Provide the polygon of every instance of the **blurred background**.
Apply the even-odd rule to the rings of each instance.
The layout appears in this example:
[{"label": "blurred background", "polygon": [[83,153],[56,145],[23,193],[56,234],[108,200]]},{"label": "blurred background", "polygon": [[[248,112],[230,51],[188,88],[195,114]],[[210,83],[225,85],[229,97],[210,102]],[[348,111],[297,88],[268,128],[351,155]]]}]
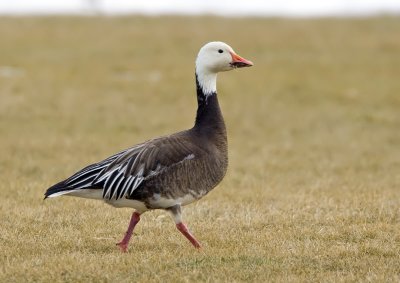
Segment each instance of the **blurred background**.
[{"label": "blurred background", "polygon": [[[1,231],[0,282],[185,282],[400,282],[400,1],[379,0],[353,1],[349,0],[211,1],[35,0],[0,0],[0,207]],[[131,209],[114,209],[101,202],[67,197],[42,201],[44,191],[51,185],[87,165],[147,139],[192,127],[196,110],[194,63],[198,51],[205,43],[214,40],[226,41],[239,54],[255,63],[254,67],[221,73],[218,78],[219,99],[228,130],[230,167],[223,182],[206,197],[184,209],[184,219],[206,249],[196,254],[175,230],[170,218],[162,211],[146,213],[137,229],[130,252],[122,256],[113,244],[124,233]]]},{"label": "blurred background", "polygon": [[186,1],[178,0],[159,0],[141,1],[135,0],[131,1],[121,0],[65,0],[61,1],[41,0],[22,0],[8,1],[2,0],[0,3],[0,13],[5,14],[99,14],[117,15],[136,13],[151,15],[164,14],[182,14],[191,15],[206,14],[228,16],[294,16],[298,17],[311,16],[320,16],[369,15],[379,13],[387,13],[391,14],[400,12],[400,2],[396,0],[352,0],[348,1],[344,0],[330,0],[326,1],[308,0],[299,1],[293,0],[286,0],[282,1],[276,0],[269,1],[257,0],[238,1],[236,0],[231,1],[225,0],[216,1],[210,0],[203,1],[191,0]]}]

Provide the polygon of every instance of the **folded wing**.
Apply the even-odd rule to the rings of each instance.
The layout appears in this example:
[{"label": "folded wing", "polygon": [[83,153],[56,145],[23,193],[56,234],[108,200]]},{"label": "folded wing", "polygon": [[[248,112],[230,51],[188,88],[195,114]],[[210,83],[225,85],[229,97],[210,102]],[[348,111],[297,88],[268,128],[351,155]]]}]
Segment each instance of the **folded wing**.
[{"label": "folded wing", "polygon": [[151,177],[155,177],[168,168],[181,162],[195,158],[194,148],[185,140],[180,139],[173,136],[169,136],[151,140],[120,152],[100,162],[88,166],[61,182],[48,189],[44,196],[48,197],[60,195],[87,189],[102,189],[102,198],[108,200],[116,200],[128,196],[142,184],[142,182]]}]

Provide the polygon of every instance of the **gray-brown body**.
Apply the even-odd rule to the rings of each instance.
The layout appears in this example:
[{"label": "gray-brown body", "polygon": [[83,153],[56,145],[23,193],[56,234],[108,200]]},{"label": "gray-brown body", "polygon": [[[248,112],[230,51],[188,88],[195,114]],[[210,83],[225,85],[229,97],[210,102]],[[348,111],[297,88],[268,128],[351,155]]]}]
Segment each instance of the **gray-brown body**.
[{"label": "gray-brown body", "polygon": [[174,148],[180,148],[184,146],[188,152],[189,157],[166,168],[158,174],[147,179],[131,194],[127,198],[145,202],[146,207],[150,209],[163,208],[161,204],[157,204],[158,198],[167,199],[190,199],[189,195],[196,200],[201,198],[214,188],[223,178],[226,172],[228,163],[226,135],[222,133],[212,138],[217,140],[213,143],[206,142],[211,137],[202,136],[201,132],[191,129],[154,141],[156,143],[162,143],[173,152]]},{"label": "gray-brown body", "polygon": [[219,105],[216,92],[206,97],[197,83],[198,110],[195,124],[193,128],[170,135],[150,140],[123,151],[100,162],[88,166],[61,182],[48,189],[45,197],[60,194],[64,194],[74,196],[101,199],[114,206],[121,207],[132,207],[142,212],[146,210],[160,208],[165,209],[178,205],[185,205],[201,198],[214,188],[224,177],[228,165],[227,138],[225,125]]}]

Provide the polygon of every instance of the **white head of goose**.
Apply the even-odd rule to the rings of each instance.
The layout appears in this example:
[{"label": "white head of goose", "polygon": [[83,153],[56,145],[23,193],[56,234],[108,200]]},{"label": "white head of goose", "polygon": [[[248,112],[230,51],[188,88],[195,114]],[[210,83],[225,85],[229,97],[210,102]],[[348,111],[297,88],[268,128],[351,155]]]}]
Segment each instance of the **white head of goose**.
[{"label": "white head of goose", "polygon": [[66,195],[87,198],[98,199],[116,207],[130,207],[136,209],[133,213],[126,233],[122,241],[117,244],[122,251],[126,251],[135,226],[140,221],[140,215],[149,210],[156,209],[164,209],[171,213],[178,229],[196,248],[200,248],[200,244],[190,232],[182,221],[181,212],[181,207],[200,199],[210,191],[223,179],[228,165],[226,129],[217,99],[216,84],[217,73],[243,67],[253,66],[252,62],[238,56],[229,45],[221,42],[210,42],[201,48],[196,61],[196,79],[198,106],[195,124],[193,128],[170,135],[149,140],[124,150],[101,161],[87,166],[70,177],[50,187],[45,193],[45,199],[62,195]]}]

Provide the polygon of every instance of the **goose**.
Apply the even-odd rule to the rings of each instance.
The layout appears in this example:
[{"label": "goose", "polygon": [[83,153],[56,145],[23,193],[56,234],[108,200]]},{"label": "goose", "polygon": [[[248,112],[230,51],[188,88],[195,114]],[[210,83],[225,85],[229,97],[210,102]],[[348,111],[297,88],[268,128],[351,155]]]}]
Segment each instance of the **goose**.
[{"label": "goose", "polygon": [[201,248],[200,244],[182,221],[182,207],[202,198],[221,182],[226,172],[228,164],[227,139],[227,132],[217,96],[216,82],[218,73],[244,67],[254,66],[252,62],[237,55],[230,46],[222,42],[209,42],[200,49],[195,64],[195,75],[198,107],[194,126],[187,130],[149,140],[119,152],[99,162],[85,167],[68,178],[50,187],[45,193],[45,199],[63,195],[102,200],[115,207],[126,207],[134,209],[128,228],[122,240],[117,244],[122,252],[126,252],[135,227],[140,220],[141,215],[147,211],[157,209],[162,209],[170,212],[177,228],[191,243],[196,248]]}]

